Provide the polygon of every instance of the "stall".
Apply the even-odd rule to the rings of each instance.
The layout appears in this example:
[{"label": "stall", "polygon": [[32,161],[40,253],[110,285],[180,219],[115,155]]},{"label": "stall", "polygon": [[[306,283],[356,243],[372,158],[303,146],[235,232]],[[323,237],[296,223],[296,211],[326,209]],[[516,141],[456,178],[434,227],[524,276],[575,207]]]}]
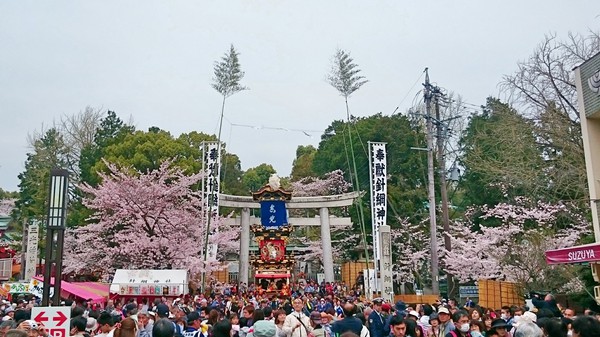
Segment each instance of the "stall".
[{"label": "stall", "polygon": [[188,270],[132,270],[120,269],[115,272],[110,288],[111,297],[153,297],[157,296],[164,297],[177,297],[188,294],[189,291]]}]

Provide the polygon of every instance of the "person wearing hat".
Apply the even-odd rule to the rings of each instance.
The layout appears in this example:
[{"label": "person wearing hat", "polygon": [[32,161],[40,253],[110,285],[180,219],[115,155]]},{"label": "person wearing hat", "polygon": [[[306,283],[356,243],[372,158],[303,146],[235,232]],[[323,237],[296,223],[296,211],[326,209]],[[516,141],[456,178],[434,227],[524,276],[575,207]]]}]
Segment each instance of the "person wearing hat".
[{"label": "person wearing hat", "polygon": [[449,309],[444,306],[440,306],[438,309],[438,318],[440,322],[440,331],[444,332],[443,333],[443,336],[447,336],[447,334],[456,329],[453,323],[450,319],[450,313]]},{"label": "person wearing hat", "polygon": [[183,334],[184,337],[201,337],[201,318],[198,312],[197,311],[193,311],[187,315],[187,326],[184,331]]},{"label": "person wearing hat", "polygon": [[321,313],[317,311],[313,311],[310,315],[310,323],[313,330],[312,331],[312,336],[317,337],[326,337],[326,334],[324,329],[322,326],[322,317]]},{"label": "person wearing hat", "polygon": [[371,337],[385,337],[385,331],[384,327],[385,325],[385,321],[382,315],[381,311],[382,305],[382,301],[378,299],[373,301],[373,306],[372,311],[368,317],[369,328],[369,332]]},{"label": "person wearing hat", "polygon": [[260,320],[255,322],[253,326],[253,330],[251,334],[254,337],[276,337],[276,332],[277,330],[275,325],[272,321]]},{"label": "person wearing hat", "polygon": [[492,322],[491,330],[495,330],[498,333],[499,337],[505,337],[510,336],[507,330],[509,326],[504,319],[500,318],[496,318]]},{"label": "person wearing hat", "polygon": [[440,323],[439,318],[437,313],[433,313],[429,315],[429,327],[426,332],[426,336],[429,337],[439,337],[443,336],[443,332],[440,327]]}]

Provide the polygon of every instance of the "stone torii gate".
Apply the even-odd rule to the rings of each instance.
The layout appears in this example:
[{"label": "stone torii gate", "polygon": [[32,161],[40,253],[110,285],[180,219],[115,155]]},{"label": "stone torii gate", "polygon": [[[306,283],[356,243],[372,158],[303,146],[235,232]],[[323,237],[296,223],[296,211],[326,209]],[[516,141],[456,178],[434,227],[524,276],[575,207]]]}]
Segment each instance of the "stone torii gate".
[{"label": "stone torii gate", "polygon": [[[353,192],[329,196],[305,197],[295,197],[286,203],[286,209],[319,209],[319,216],[314,218],[289,218],[288,223],[292,225],[317,225],[321,227],[321,237],[323,253],[323,260],[325,279],[326,282],[334,282],[334,270],[331,239],[331,225],[351,225],[351,219],[346,217],[339,218],[329,216],[329,208],[343,207],[352,205],[355,199],[359,197],[359,192]],[[239,196],[220,194],[219,198],[220,206],[241,209],[241,217],[233,219],[229,219],[229,224],[241,224],[240,249],[239,278],[240,282],[247,282],[249,278],[249,267],[250,227],[252,219],[257,219],[250,216],[250,209],[260,209],[260,203],[256,201],[250,196]],[[319,224],[314,223],[318,218]]]}]

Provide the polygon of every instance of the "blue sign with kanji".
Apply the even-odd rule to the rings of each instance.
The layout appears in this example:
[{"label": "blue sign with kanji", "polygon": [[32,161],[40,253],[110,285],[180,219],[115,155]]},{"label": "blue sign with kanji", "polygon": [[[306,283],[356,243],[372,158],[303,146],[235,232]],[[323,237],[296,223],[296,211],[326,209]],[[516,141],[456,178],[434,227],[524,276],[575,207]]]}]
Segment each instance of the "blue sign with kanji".
[{"label": "blue sign with kanji", "polygon": [[264,227],[268,228],[273,227],[279,227],[287,224],[287,214],[285,205],[285,201],[280,201],[278,200],[272,201],[266,200],[268,201],[261,201],[261,223]]}]

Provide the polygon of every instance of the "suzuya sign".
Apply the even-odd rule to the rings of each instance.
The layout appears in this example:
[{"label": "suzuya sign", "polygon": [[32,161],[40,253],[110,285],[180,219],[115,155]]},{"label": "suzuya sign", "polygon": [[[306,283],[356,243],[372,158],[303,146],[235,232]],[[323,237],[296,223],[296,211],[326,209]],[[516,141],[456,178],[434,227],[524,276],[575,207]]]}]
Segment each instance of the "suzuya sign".
[{"label": "suzuya sign", "polygon": [[49,334],[54,337],[66,337],[70,336],[70,323],[71,307],[33,307],[31,313],[32,319],[39,323],[42,323],[46,328]]}]

